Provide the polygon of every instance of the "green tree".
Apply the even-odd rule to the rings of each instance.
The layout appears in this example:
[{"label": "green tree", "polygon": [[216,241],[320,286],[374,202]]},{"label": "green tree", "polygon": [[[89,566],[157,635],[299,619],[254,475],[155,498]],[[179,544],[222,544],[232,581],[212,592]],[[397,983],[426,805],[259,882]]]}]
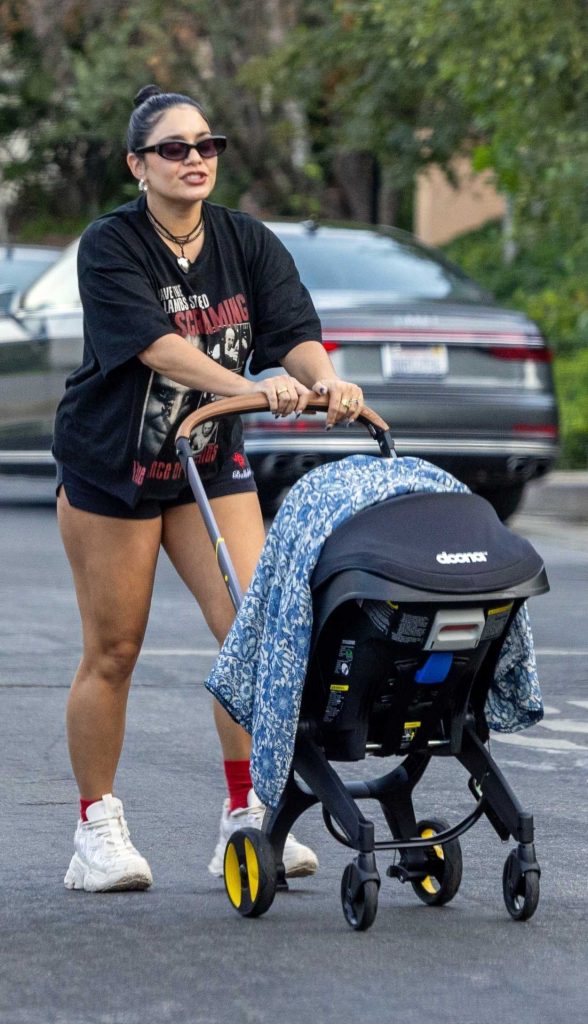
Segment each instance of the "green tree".
[{"label": "green tree", "polygon": [[[431,139],[448,132],[447,116],[456,110],[461,147],[470,150],[477,169],[492,168],[499,187],[512,198],[516,234],[519,239],[541,238],[546,229],[566,244],[581,236],[588,219],[588,24],[586,0],[535,0],[531,5],[525,0],[421,0],[416,6],[402,0],[340,0],[339,6],[354,22],[354,32],[362,37],[369,30],[375,45],[386,51],[391,74],[397,64],[400,47],[404,53],[404,74],[422,84],[425,113],[431,116]],[[458,141],[449,133],[450,144]]]},{"label": "green tree", "polygon": [[148,4],[152,18],[143,18],[144,10],[134,4],[129,9],[119,0],[87,0],[83,3],[66,0],[56,4],[45,0],[15,0],[0,7],[0,25],[5,30],[7,54],[0,77],[0,136],[13,141],[13,156],[4,164],[4,175],[18,184],[17,214],[47,214],[64,220],[93,217],[120,187],[125,173],[123,135],[133,83],[145,78],[145,71],[165,41],[159,17],[163,4]]},{"label": "green tree", "polygon": [[469,128],[469,119],[456,91],[446,88],[442,94],[430,89],[435,57],[416,52],[412,45],[414,5],[398,0],[392,5],[333,0],[322,5],[300,3],[296,23],[285,41],[266,56],[250,60],[241,73],[242,81],[259,95],[269,92],[278,100],[296,97],[304,106],[315,178],[320,182],[320,204],[322,213],[397,224],[403,218],[402,199],[411,194],[416,172],[432,160],[447,166]]},{"label": "green tree", "polygon": [[155,0],[60,0],[14,0],[0,4],[0,27],[6,40],[0,72],[0,136],[11,147],[3,162],[3,175],[15,183],[18,197],[12,216],[17,223],[43,214],[60,222],[85,220],[131,193],[124,157],[124,135],[134,93],[149,80],[165,88],[199,97],[216,127],[227,132],[230,140],[216,197],[235,204],[243,197],[259,212],[299,213],[308,192],[305,115],[301,106],[293,96],[275,102],[267,89],[258,97],[243,87],[241,70],[253,56],[266,55],[285,38],[297,13],[297,5],[275,0],[176,0],[172,5]]},{"label": "green tree", "polygon": [[529,248],[548,237],[551,248],[561,253],[582,242],[588,219],[588,125],[588,29],[585,0],[534,0],[397,0],[203,0],[0,0],[0,25],[4,39],[0,77],[0,138],[25,140],[27,148],[10,156],[3,172],[19,183],[21,219],[35,208],[87,217],[129,193],[123,139],[132,95],[146,80],[199,95],[217,126],[229,134],[232,142],[223,161],[219,198],[232,203],[242,202],[258,213],[331,216],[409,224],[410,198],[416,172],[433,160],[450,170],[452,155],[467,150],[478,169],[491,168],[511,201],[517,245]]}]

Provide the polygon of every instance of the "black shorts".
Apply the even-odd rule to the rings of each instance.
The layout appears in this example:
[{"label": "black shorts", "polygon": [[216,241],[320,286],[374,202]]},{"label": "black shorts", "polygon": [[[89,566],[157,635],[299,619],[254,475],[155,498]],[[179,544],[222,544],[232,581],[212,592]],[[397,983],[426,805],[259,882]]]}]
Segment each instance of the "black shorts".
[{"label": "black shorts", "polygon": [[[58,464],[56,491],[63,485],[68,501],[73,507],[100,515],[135,520],[158,518],[167,509],[195,502],[195,498],[190,485],[186,484],[178,494],[171,498],[159,497],[148,497],[141,499],[135,507],[129,506],[126,502],[84,479],[63,464]],[[203,480],[203,485],[209,500],[228,495],[257,491],[250,465],[243,449],[239,448],[230,453],[212,477]]]}]

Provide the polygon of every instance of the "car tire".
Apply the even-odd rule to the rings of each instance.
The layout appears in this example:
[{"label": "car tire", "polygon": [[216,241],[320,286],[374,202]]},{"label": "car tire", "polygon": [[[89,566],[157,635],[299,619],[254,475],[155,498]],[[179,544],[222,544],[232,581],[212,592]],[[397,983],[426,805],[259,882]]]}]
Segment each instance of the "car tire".
[{"label": "car tire", "polygon": [[477,490],[479,494],[491,503],[501,521],[506,521],[516,512],[520,505],[524,496],[525,484],[514,484],[501,487],[482,489]]},{"label": "car tire", "polygon": [[263,516],[268,519],[273,519],[277,513],[279,509],[287,489],[283,484],[278,486],[258,483],[258,494]]}]

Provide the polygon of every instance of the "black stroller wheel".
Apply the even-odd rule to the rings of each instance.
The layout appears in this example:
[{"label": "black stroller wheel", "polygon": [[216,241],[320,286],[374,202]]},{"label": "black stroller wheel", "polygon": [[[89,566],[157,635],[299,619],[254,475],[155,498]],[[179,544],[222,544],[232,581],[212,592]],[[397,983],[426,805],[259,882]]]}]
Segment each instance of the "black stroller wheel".
[{"label": "black stroller wheel", "polygon": [[516,851],[513,850],[506,859],[503,871],[503,894],[506,907],[509,913],[514,920],[524,921],[530,919],[536,911],[539,900],[540,891],[539,870],[529,870],[521,875],[519,862]]},{"label": "black stroller wheel", "polygon": [[[421,901],[430,906],[441,906],[452,900],[458,891],[462,877],[462,856],[460,842],[455,839],[447,843],[431,847],[427,852],[430,873],[422,879],[411,881],[413,889]],[[450,826],[445,820],[432,818],[418,822],[417,833],[421,838],[433,838],[436,834],[448,830]]]},{"label": "black stroller wheel", "polygon": [[372,879],[361,880],[357,865],[353,862],[344,869],[341,884],[341,898],[344,916],[349,925],[355,930],[362,931],[367,930],[373,923],[376,917],[378,901],[378,882]]},{"label": "black stroller wheel", "polygon": [[267,911],[273,902],[277,886],[277,871],[272,846],[267,837],[257,829],[245,828],[235,832],[228,840],[224,858],[223,872],[226,891],[232,906],[244,917],[258,917]]}]

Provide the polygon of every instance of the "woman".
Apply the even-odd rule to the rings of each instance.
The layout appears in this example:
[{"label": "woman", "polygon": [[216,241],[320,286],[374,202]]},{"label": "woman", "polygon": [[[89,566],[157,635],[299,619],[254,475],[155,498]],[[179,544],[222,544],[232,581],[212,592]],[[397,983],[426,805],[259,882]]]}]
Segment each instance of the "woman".
[{"label": "woman", "polygon": [[[129,125],[127,163],[142,192],[138,199],[93,222],[83,235],[77,261],[84,316],[84,355],[82,364],[70,377],[56,417],[54,452],[58,466],[58,520],[72,570],[83,627],[83,656],[72,685],[67,714],[70,757],[80,792],[81,812],[65,886],[93,891],[149,887],[153,878],[148,864],[132,845],[120,801],[111,795],[123,741],[127,695],[147,623],[158,553],[161,545],[197,601],[219,645],[227,634],[234,613],[203,524],[173,449],[177,424],[192,410],[217,397],[263,393],[274,415],[301,413],[313,392],[330,395],[327,425],[356,418],[362,408],[361,389],[338,378],[320,342],[320,323],[288,253],[274,235],[254,218],[208,203],[226,140],[213,134],[202,108],[193,99],[147,87],[139,93]],[[198,460],[215,515],[243,588],[247,587],[265,539],[256,488],[244,452],[239,417],[208,424],[198,435]],[[248,763],[251,738],[215,703],[214,714],[223,754],[229,796],[223,807],[220,838],[208,869],[220,876],[226,839],[236,827],[259,825],[263,810],[252,791]],[[290,836],[283,857],[289,875],[314,873],[318,864],[314,853]],[[287,372],[252,383],[243,377],[244,363],[251,352],[253,372],[281,364]]]}]

